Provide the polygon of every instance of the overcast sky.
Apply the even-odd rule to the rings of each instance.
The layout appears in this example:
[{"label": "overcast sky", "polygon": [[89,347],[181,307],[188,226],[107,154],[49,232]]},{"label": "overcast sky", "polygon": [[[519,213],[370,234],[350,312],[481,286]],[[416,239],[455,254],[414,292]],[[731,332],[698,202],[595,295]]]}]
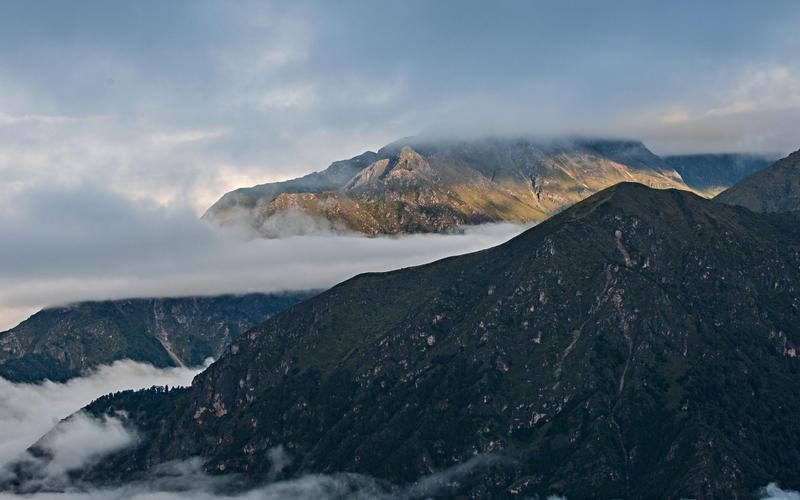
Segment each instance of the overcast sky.
[{"label": "overcast sky", "polygon": [[[728,1],[501,1],[485,2],[405,1],[269,2],[151,1],[119,2],[6,0],[0,3],[0,181],[0,288],[0,319],[13,306],[18,312],[58,298],[56,291],[74,283],[105,279],[104,285],[63,300],[99,295],[114,287],[114,296],[125,295],[131,281],[109,282],[110,268],[142,278],[149,271],[130,264],[139,246],[153,255],[160,247],[174,261],[193,261],[179,253],[197,250],[201,229],[178,222],[194,218],[223,193],[236,187],[294,177],[405,136],[423,133],[486,134],[515,133],[577,133],[638,138],[658,153],[739,151],[788,152],[800,147],[797,131],[800,120],[800,3],[793,1],[746,2]],[[170,293],[187,288],[172,281],[162,287]],[[141,293],[159,293],[156,285],[129,289]],[[442,253],[425,246],[417,260]],[[48,282],[47,272],[58,275],[59,283]]]},{"label": "overcast sky", "polygon": [[21,189],[34,182],[63,183],[91,179],[126,195],[188,204],[200,211],[229,188],[288,177],[325,167],[330,161],[376,148],[393,139],[430,130],[580,132],[639,137],[658,153],[735,150],[790,151],[800,146],[794,132],[800,116],[800,3],[792,1],[618,1],[372,2],[234,2],[182,1],[90,2],[6,0],[0,4],[0,166],[6,189]]}]

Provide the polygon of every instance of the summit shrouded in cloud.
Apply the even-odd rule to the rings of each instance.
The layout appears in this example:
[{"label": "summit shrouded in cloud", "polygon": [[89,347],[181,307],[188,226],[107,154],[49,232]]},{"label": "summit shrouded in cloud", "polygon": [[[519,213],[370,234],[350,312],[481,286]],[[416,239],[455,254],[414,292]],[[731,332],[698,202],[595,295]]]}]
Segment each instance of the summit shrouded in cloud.
[{"label": "summit shrouded in cloud", "polygon": [[222,225],[243,225],[266,237],[278,237],[290,232],[295,219],[315,221],[312,225],[320,225],[369,235],[446,232],[459,231],[463,226],[503,222],[526,224],[539,222],[597,191],[619,182],[635,181],[657,188],[690,189],[674,169],[638,141],[570,138],[540,139],[525,137],[462,140],[416,137],[394,142],[374,152],[369,151],[353,158],[332,163],[327,169],[293,180],[238,189],[227,193],[204,214],[203,218]]},{"label": "summit shrouded in cloud", "polygon": [[42,183],[70,184],[90,178],[129,197],[187,204],[199,212],[232,188],[298,177],[339,158],[348,158],[407,135],[426,132],[472,136],[512,134],[581,134],[638,138],[659,154],[707,152],[788,152],[795,149],[793,127],[800,116],[800,74],[795,33],[800,7],[794,2],[745,3],[715,2],[627,2],[611,7],[593,2],[497,2],[490,6],[479,3],[378,2],[366,8],[360,2],[242,2],[235,8],[223,2],[136,2],[131,4],[38,2],[11,0],[0,5],[0,171],[5,182],[0,194]]}]

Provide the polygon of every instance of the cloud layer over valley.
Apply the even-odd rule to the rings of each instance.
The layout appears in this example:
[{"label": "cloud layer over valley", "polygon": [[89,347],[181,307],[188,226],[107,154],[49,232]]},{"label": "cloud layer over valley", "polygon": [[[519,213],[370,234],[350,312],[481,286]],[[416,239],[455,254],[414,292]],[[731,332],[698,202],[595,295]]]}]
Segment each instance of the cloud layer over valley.
[{"label": "cloud layer over valley", "polygon": [[[146,388],[154,385],[185,386],[190,384],[192,379],[201,370],[194,368],[175,368],[159,369],[148,365],[125,360],[100,368],[84,377],[73,379],[65,383],[55,383],[48,381],[41,384],[12,383],[0,377],[0,468],[7,464],[51,429],[57,422],[73,413],[101,395],[122,390]],[[92,423],[80,418],[71,428],[71,434],[95,437]],[[92,439],[75,441],[61,437],[52,442],[54,447],[73,447],[80,457],[82,443],[91,443]],[[63,455],[61,464],[70,464],[70,458]],[[105,437],[119,436],[111,424],[111,433]]]},{"label": "cloud layer over valley", "polygon": [[[252,239],[237,230],[222,230],[199,220],[191,209],[166,207],[151,200],[130,200],[97,188],[84,186],[76,188],[31,189],[0,201],[0,238],[4,243],[0,248],[0,327],[8,328],[39,307],[83,300],[147,296],[169,296],[324,288],[362,272],[387,270],[424,263],[450,255],[472,251],[498,244],[522,230],[521,226],[499,225],[468,229],[464,235],[424,235],[400,238],[368,238],[334,233],[323,225],[308,225],[312,235],[272,240]],[[282,228],[309,221],[282,221]]]}]

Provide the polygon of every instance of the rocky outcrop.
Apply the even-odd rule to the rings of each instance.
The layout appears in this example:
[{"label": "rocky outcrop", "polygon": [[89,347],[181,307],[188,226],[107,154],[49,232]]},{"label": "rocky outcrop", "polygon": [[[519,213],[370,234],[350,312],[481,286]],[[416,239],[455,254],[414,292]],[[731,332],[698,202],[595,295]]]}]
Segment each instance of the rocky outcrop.
[{"label": "rocky outcrop", "polygon": [[[285,235],[286,230],[303,232],[303,223],[289,224],[287,216],[303,217],[323,221],[333,229],[363,233],[370,235],[453,231],[463,226],[493,222],[537,223],[590,195],[617,182],[635,181],[657,188],[688,189],[677,172],[639,142],[612,140],[582,140],[538,141],[530,139],[488,139],[468,141],[437,141],[413,138],[388,145],[375,153],[369,152],[349,160],[335,163],[326,170],[297,180],[242,189],[227,194],[207,211],[203,218],[222,224],[248,225],[264,237]],[[315,227],[320,223],[306,223]]]}]

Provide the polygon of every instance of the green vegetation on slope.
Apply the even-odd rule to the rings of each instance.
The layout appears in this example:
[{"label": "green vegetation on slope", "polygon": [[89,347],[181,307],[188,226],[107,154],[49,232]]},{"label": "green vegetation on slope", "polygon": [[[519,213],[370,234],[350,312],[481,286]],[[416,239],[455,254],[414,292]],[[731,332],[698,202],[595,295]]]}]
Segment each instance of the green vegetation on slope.
[{"label": "green vegetation on slope", "polygon": [[797,464],[800,460],[800,399],[796,395],[800,372],[796,351],[800,341],[800,225],[795,214],[764,215],[710,201],[680,190],[654,190],[637,184],[620,184],[597,194],[498,247],[396,272],[360,275],[270,319],[235,340],[220,360],[195,379],[191,390],[101,398],[88,409],[96,413],[126,411],[143,441],[133,452],[122,452],[83,474],[86,479],[104,482],[173,459],[202,455],[209,471],[241,472],[254,479],[263,478],[271,466],[269,450],[281,444],[294,459],[284,475],[350,470],[401,484],[483,453],[507,456],[512,462],[460,482],[460,493],[478,498],[559,494],[572,498],[743,498],[768,481],[799,489]]},{"label": "green vegetation on slope", "polygon": [[242,332],[292,305],[313,295],[309,292],[232,295],[153,299],[133,299],[87,302],[42,310],[13,329],[0,333],[0,376],[12,381],[36,382],[44,380],[63,381],[80,375],[89,369],[121,359],[129,359],[163,367],[182,365],[199,366],[209,357],[217,358],[225,347]]}]

